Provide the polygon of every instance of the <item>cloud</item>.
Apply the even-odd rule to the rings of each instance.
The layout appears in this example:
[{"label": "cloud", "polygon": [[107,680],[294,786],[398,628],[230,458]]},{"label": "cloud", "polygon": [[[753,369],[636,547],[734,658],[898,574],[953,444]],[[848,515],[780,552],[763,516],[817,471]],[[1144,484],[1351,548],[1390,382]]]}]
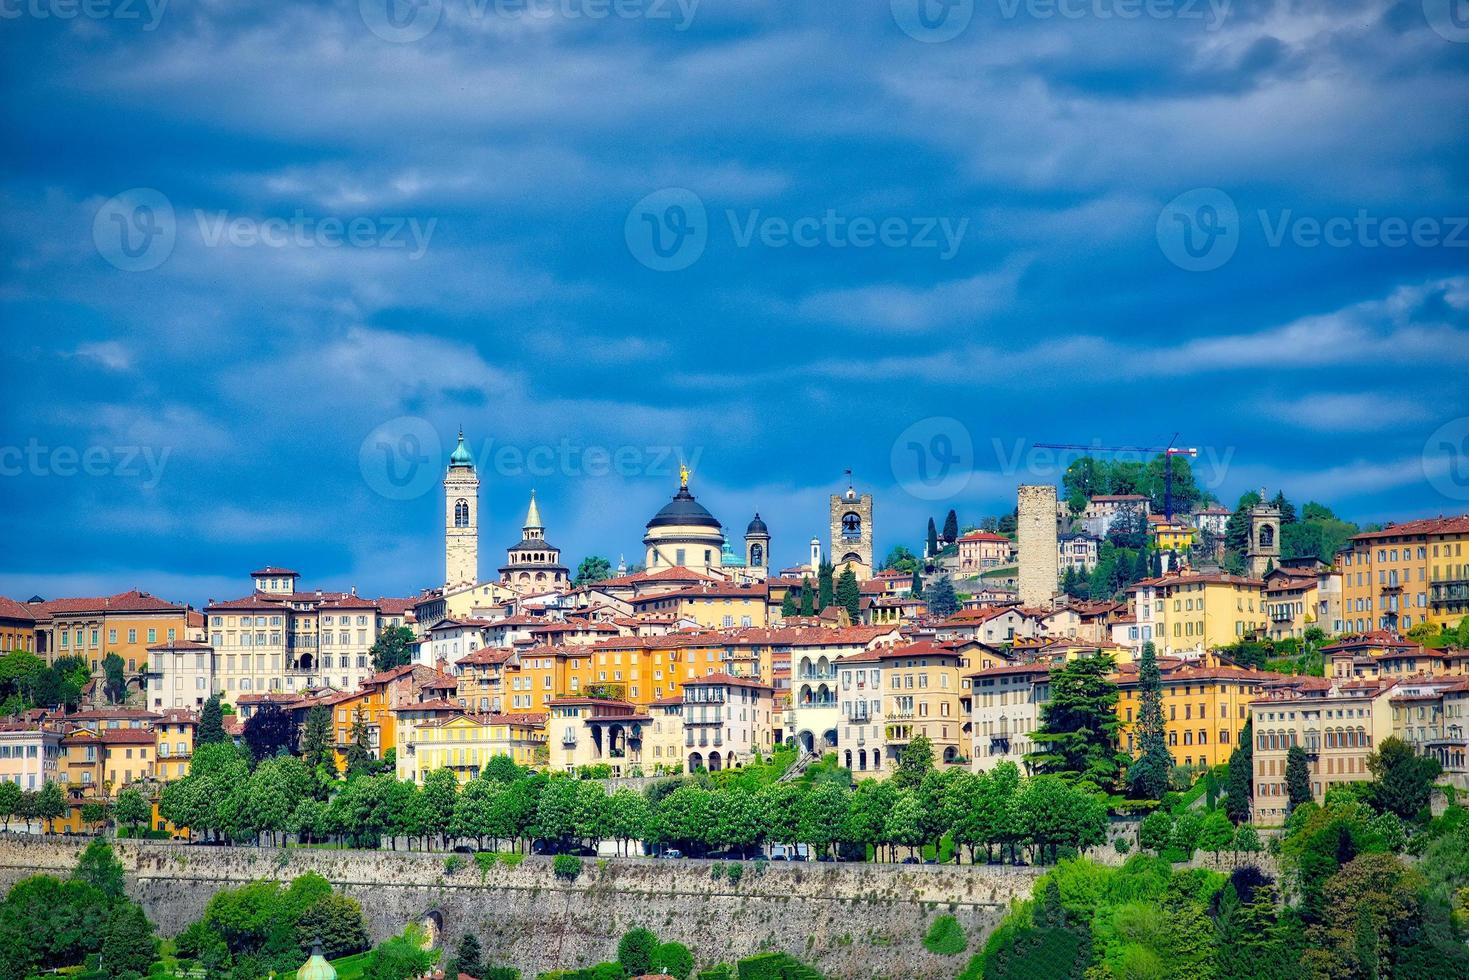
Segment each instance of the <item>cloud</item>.
[{"label": "cloud", "polygon": [[133,356],[131,351],[118,341],[105,341],[82,344],[75,349],[72,356],[96,363],[108,371],[121,372],[130,370],[133,365]]},{"label": "cloud", "polygon": [[1263,418],[1289,426],[1321,431],[1340,432],[1365,432],[1386,429],[1405,424],[1424,421],[1432,415],[1427,405],[1409,398],[1376,393],[1320,393],[1291,398],[1265,398],[1258,403],[1258,410]]},{"label": "cloud", "polygon": [[796,313],[811,320],[904,333],[924,331],[950,323],[982,320],[991,313],[1008,308],[1014,300],[1019,279],[1027,263],[1026,259],[1016,257],[999,270],[925,287],[909,287],[890,284],[821,291],[806,296],[796,304]]}]

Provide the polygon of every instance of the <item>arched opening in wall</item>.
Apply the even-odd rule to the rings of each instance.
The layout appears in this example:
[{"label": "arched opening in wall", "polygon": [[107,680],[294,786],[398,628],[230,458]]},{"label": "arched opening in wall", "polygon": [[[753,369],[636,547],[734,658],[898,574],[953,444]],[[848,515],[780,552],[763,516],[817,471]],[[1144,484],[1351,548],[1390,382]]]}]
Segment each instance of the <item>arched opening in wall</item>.
[{"label": "arched opening in wall", "polygon": [[423,914],[420,924],[426,935],[425,948],[432,948],[438,945],[444,931],[444,920],[442,912],[437,909],[430,909]]},{"label": "arched opening in wall", "polygon": [[798,732],[797,741],[802,753],[810,753],[814,752],[814,735],[810,730]]},{"label": "arched opening in wall", "polygon": [[708,769],[712,772],[720,771],[722,767],[720,752],[712,751],[709,756]]}]

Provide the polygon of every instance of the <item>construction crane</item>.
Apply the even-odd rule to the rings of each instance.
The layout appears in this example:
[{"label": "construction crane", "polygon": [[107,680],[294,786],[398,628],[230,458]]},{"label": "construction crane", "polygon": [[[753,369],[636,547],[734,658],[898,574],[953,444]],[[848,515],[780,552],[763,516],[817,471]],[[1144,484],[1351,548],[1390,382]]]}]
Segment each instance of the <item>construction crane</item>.
[{"label": "construction crane", "polygon": [[1067,444],[1036,443],[1037,448],[1043,448],[1105,453],[1130,453],[1163,454],[1165,458],[1165,516],[1168,521],[1172,521],[1172,460],[1175,456],[1198,457],[1197,448],[1183,448],[1174,446],[1179,434],[1175,433],[1167,447],[1141,447],[1137,446],[1119,447]]}]

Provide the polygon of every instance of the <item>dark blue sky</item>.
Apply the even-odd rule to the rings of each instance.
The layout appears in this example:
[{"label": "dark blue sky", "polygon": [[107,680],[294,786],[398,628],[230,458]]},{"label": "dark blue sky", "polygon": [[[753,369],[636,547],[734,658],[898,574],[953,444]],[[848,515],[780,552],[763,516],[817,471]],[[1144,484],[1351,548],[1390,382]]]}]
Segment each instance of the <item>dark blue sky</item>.
[{"label": "dark blue sky", "polygon": [[1027,450],[1037,442],[1196,445],[1201,479],[1226,502],[1261,484],[1365,522],[1469,510],[1469,39],[1437,0],[1410,3],[1157,1],[1138,17],[1127,0],[811,3],[710,0],[546,0],[527,13],[507,0],[391,0],[327,3],[103,2],[101,18],[58,18],[59,0],[28,0],[0,25],[0,311],[7,392],[0,446],[0,592],[21,598],[142,588],[192,602],[244,592],[252,566],[289,564],[315,585],[404,594],[442,578],[438,472],[461,424],[483,466],[482,572],[490,573],[517,534],[530,488],[571,565],[589,552],[638,559],[642,524],[675,489],[679,454],[695,463],[694,490],[737,533],[758,508],[771,526],[777,563],[802,560],[847,467],[875,494],[879,549],[920,542],[925,517],[956,507],[966,522],[1011,507],[1016,483],[1059,480],[1060,466]]}]

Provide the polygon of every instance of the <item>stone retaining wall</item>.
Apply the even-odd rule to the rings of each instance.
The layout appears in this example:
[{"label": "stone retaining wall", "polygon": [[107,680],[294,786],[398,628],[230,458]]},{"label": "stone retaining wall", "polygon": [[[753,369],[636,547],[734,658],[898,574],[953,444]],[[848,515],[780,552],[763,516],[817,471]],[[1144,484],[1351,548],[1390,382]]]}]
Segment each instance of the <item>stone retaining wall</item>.
[{"label": "stone retaining wall", "polygon": [[[260,877],[285,881],[313,870],[362,903],[374,942],[399,931],[407,921],[428,921],[451,946],[465,930],[475,931],[485,947],[487,961],[515,965],[527,974],[614,958],[617,941],[626,930],[639,924],[691,948],[698,964],[729,961],[767,949],[787,950],[834,978],[912,980],[954,977],[1016,898],[1028,897],[1040,869],[999,867],[773,863],[761,870],[747,861],[739,884],[710,874],[714,864],[726,870],[730,862],[584,859],[584,873],[573,883],[555,878],[548,858],[528,857],[517,868],[500,863],[482,870],[470,855],[451,874],[444,854],[200,846],[121,840],[114,844],[126,870],[128,889],[166,936],[174,934],[199,916],[213,893]],[[0,835],[0,889],[34,872],[69,873],[85,840]],[[920,942],[935,917],[952,913],[970,937],[968,951],[953,958],[929,954]]]}]

